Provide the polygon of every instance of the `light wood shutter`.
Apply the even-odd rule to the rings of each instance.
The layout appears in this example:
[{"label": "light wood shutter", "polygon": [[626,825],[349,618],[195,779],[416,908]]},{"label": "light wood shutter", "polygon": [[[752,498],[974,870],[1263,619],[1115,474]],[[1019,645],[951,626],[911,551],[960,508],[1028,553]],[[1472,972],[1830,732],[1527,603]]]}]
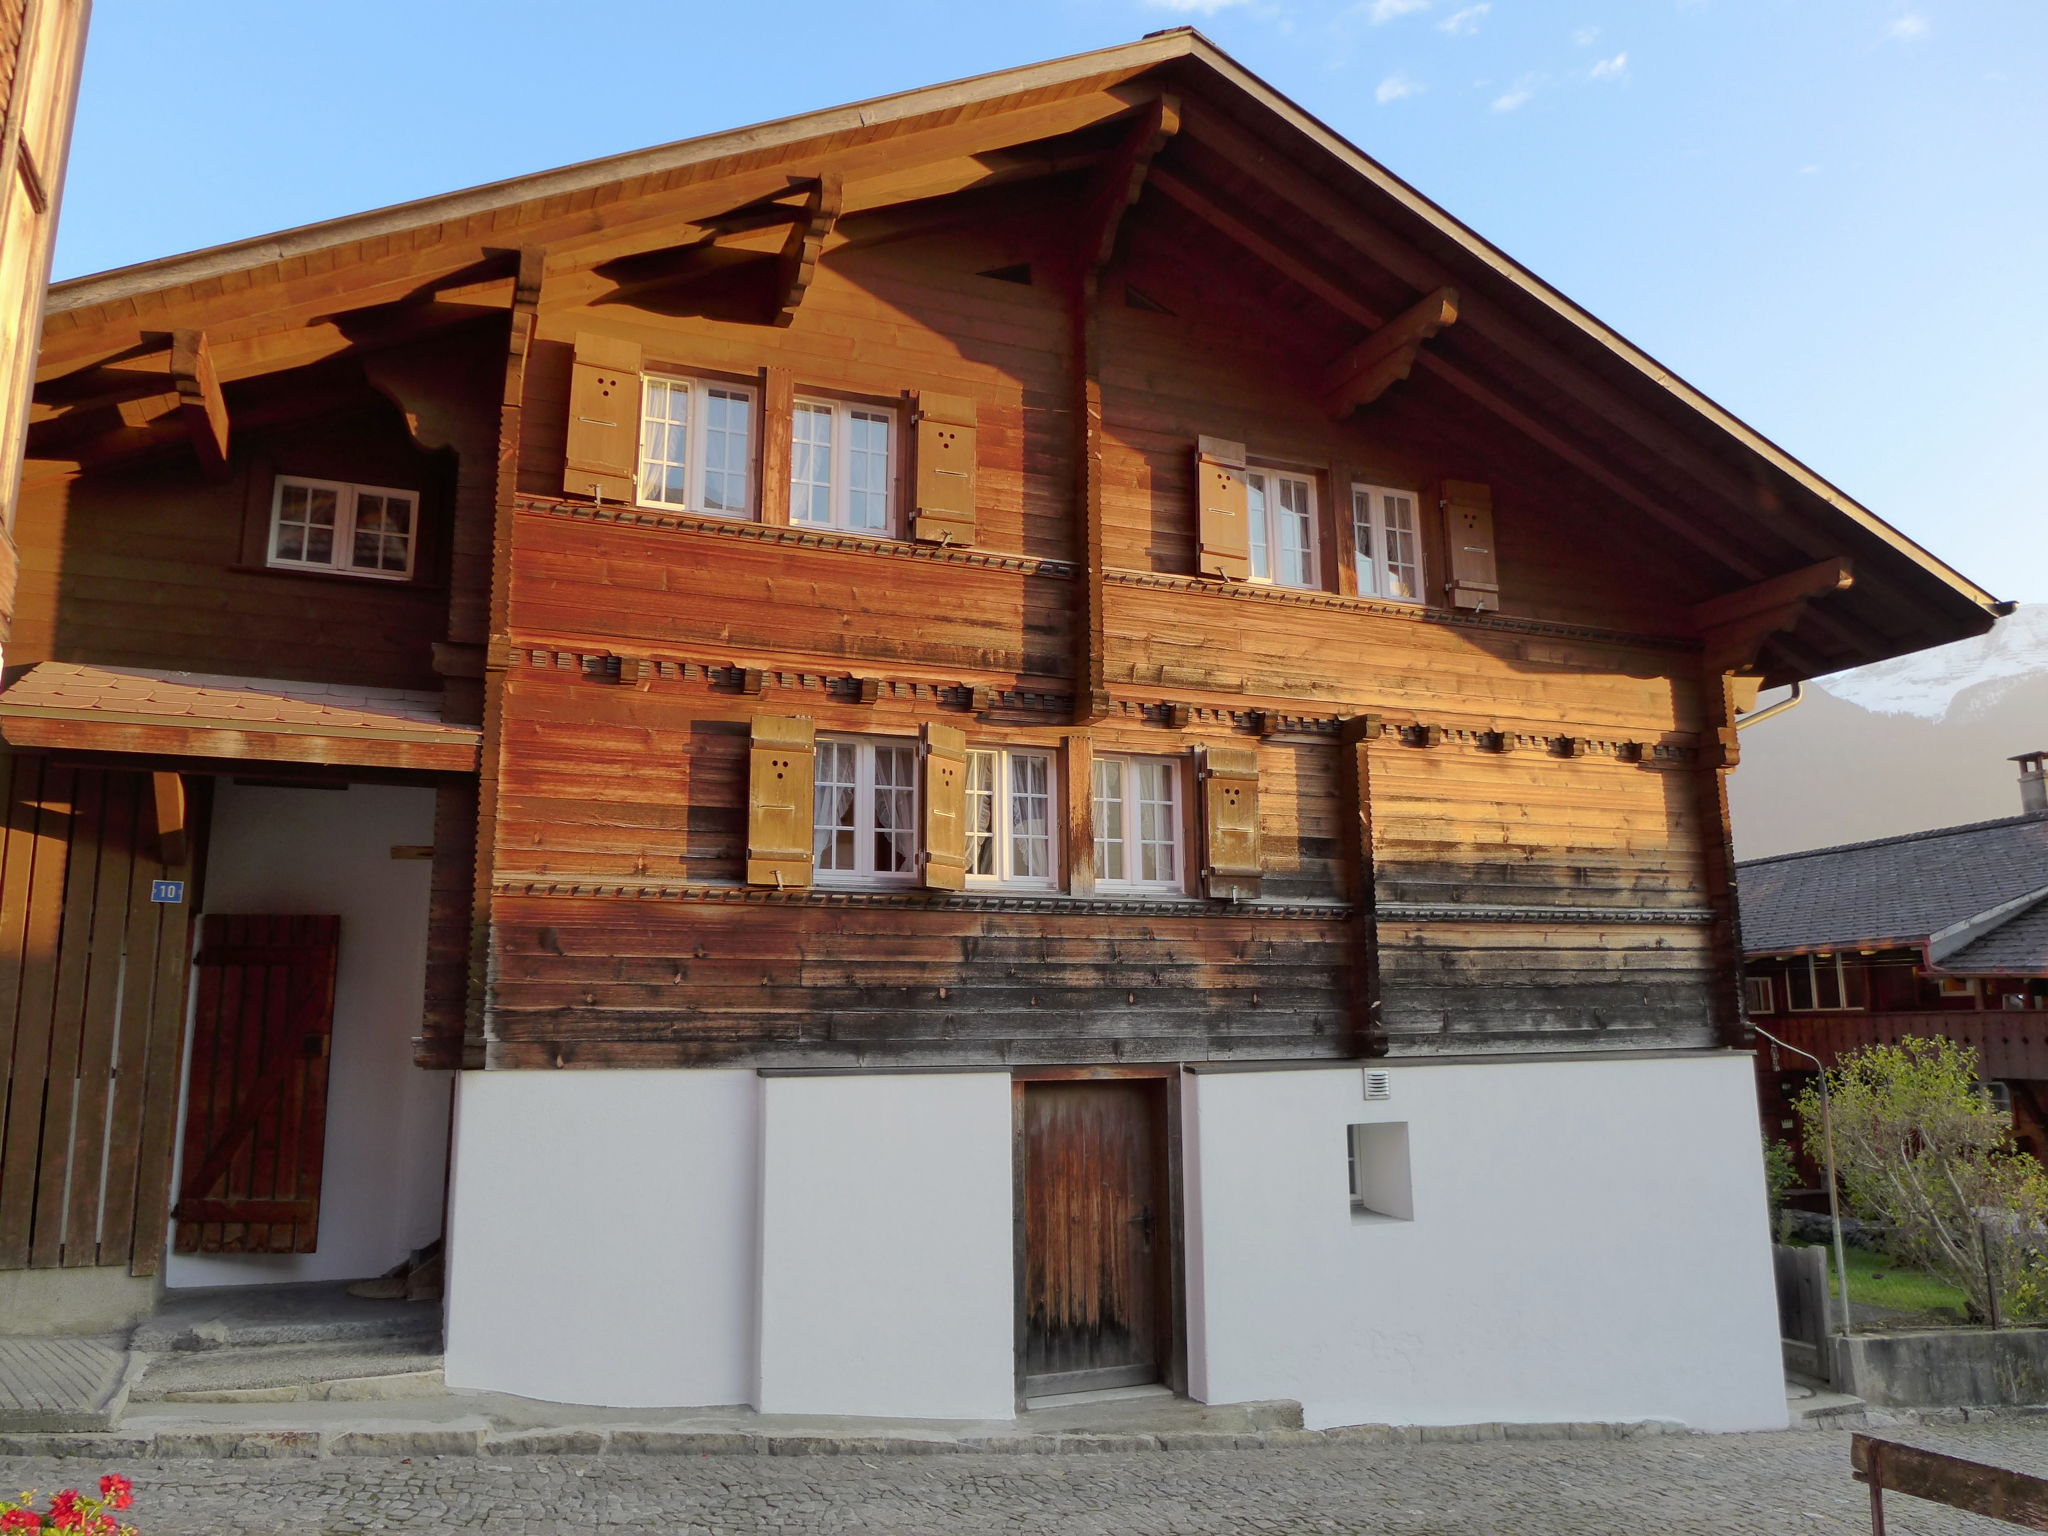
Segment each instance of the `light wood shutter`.
[{"label": "light wood shutter", "polygon": [[637,343],[581,332],[576,336],[565,450],[564,493],[574,496],[625,502],[635,501],[641,404],[641,349]]},{"label": "light wood shutter", "polygon": [[751,886],[806,887],[812,883],[813,860],[815,724],[810,718],[760,715],[751,720],[746,880]]},{"label": "light wood shutter", "polygon": [[964,732],[955,727],[929,723],[922,728],[924,746],[921,779],[923,809],[924,885],[931,889],[958,890],[965,886],[966,797],[967,748]]},{"label": "light wood shutter", "polygon": [[1198,510],[1198,573],[1203,576],[1241,582],[1249,578],[1248,492],[1245,467],[1246,453],[1244,444],[1202,435],[1197,444]]},{"label": "light wood shutter", "polygon": [[1261,891],[1258,755],[1254,748],[1210,747],[1204,751],[1203,792],[1203,891],[1211,899],[1256,899]]},{"label": "light wood shutter", "polygon": [[909,531],[915,541],[972,545],[976,537],[976,402],[962,397],[925,393],[919,396],[915,429],[915,503]]},{"label": "light wood shutter", "polygon": [[1454,608],[1497,610],[1499,594],[1490,486],[1482,483],[1447,480],[1442,483],[1441,492],[1450,562],[1449,592]]}]

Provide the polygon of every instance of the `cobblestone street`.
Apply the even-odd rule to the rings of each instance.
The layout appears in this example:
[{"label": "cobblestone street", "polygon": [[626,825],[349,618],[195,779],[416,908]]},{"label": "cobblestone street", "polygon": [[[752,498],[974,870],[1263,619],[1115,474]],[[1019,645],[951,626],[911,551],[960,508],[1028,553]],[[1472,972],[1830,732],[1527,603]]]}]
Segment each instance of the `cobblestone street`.
[{"label": "cobblestone street", "polygon": [[[899,1533],[903,1536],[968,1536],[979,1532],[1138,1533],[1386,1533],[1390,1536],[1730,1536],[1868,1532],[1866,1494],[1849,1476],[1846,1432],[1665,1437],[1625,1442],[1530,1442],[1118,1454],[817,1457],[432,1458],[158,1462],[117,1466],[138,1484],[133,1518],[146,1536],[368,1532],[656,1530],[672,1536],[778,1531]],[[2048,1473],[2048,1428],[2023,1423],[1893,1432],[1895,1437],[2026,1470]],[[2008,1527],[1893,1495],[1888,1502],[1892,1536],[2011,1531]],[[9,1489],[89,1483],[103,1467],[76,1460],[0,1460],[0,1479]]]}]

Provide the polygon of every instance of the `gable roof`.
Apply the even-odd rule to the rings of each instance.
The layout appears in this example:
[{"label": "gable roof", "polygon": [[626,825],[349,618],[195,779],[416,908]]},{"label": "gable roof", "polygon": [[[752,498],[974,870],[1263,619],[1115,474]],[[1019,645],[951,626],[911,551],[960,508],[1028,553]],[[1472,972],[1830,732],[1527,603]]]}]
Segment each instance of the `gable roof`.
[{"label": "gable roof", "polygon": [[[2024,918],[2029,925],[2011,937],[2018,954],[2038,927],[2048,939],[2048,927],[2035,921],[2048,899],[2048,812],[2010,818],[1738,863],[1736,869],[1744,949],[1754,955],[1837,948],[1930,945],[1936,965],[1951,971],[1968,971],[1962,957],[2008,953],[1999,936]],[[1943,953],[1943,936],[1965,941],[1952,952]],[[2048,943],[2038,951],[2043,968],[2048,970]]]},{"label": "gable roof", "polygon": [[[45,374],[88,365],[143,328],[223,324],[245,332],[265,310],[331,326],[336,311],[431,297],[435,281],[478,274],[519,245],[545,245],[550,275],[649,209],[675,223],[784,189],[794,176],[852,156],[878,185],[877,154],[1015,120],[1021,143],[1049,137],[1110,116],[1169,89],[1187,100],[1184,130],[1161,156],[1155,181],[1225,242],[1280,230],[1278,282],[1328,314],[1337,354],[1423,292],[1456,285],[1462,320],[1424,350],[1419,371],[1567,463],[1582,483],[1627,502],[1643,537],[1661,540],[1720,597],[1839,555],[1853,561],[1856,586],[1826,599],[1764,652],[1771,681],[1810,677],[1982,632],[2005,606],[1576,305],[1187,27],[1123,45],[566,167],[64,282],[52,288],[45,332]],[[215,349],[224,380],[241,366]]]}]

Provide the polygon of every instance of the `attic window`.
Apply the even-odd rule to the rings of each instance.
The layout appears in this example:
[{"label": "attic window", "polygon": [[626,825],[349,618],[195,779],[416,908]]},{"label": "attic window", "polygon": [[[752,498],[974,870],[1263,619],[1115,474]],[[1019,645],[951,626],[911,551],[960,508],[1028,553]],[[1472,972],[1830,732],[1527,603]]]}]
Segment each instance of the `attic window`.
[{"label": "attic window", "polygon": [[275,482],[267,563],[274,568],[331,572],[384,580],[407,580],[413,573],[417,542],[418,494],[410,491],[280,475]]}]

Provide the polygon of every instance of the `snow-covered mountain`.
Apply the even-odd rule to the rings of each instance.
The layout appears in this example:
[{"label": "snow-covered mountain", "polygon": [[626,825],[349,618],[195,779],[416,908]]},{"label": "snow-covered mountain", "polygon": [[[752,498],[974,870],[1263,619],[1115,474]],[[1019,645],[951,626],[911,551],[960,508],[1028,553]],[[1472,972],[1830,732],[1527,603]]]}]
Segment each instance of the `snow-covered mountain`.
[{"label": "snow-covered mountain", "polygon": [[1983,636],[1831,676],[1809,685],[1802,705],[1742,732],[1742,763],[1731,780],[1730,798],[1738,857],[1745,859],[2017,814],[2020,808],[2014,754],[2048,748],[2048,603],[2023,606]]}]

